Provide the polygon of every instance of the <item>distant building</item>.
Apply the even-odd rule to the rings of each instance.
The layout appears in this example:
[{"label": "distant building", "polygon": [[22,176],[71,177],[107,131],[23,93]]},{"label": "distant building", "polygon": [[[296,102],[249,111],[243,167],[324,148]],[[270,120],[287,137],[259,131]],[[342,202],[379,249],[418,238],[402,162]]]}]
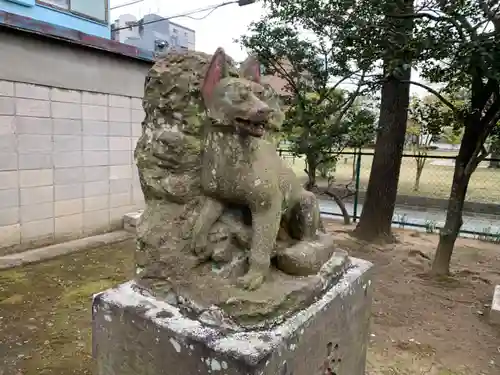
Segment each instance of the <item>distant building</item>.
[{"label": "distant building", "polygon": [[79,31],[83,33],[107,39],[110,39],[111,34],[108,20],[109,12],[109,0],[9,0],[0,0],[0,11],[6,12],[67,28]]},{"label": "distant building", "polygon": [[145,16],[139,20],[134,16],[129,14],[123,14],[112,25],[112,39],[127,44],[158,53],[164,52],[172,48],[191,50],[195,50],[195,31],[178,24],[172,22],[156,14],[150,14]]}]

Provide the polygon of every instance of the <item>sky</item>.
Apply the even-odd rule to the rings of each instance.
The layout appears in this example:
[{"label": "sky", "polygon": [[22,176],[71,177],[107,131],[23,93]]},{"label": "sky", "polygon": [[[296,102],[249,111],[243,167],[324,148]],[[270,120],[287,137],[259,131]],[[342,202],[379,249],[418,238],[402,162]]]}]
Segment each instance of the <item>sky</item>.
[{"label": "sky", "polygon": [[[184,17],[173,19],[172,21],[195,30],[196,34],[196,50],[212,54],[219,47],[223,47],[226,52],[237,61],[243,61],[248,55],[235,40],[247,32],[251,22],[259,20],[264,14],[263,6],[257,1],[256,3],[241,7],[235,4],[220,7],[203,20],[196,20]],[[177,1],[155,0],[145,0],[140,3],[122,7],[111,11],[111,23],[120,15],[128,13],[140,18],[146,14],[153,13],[166,17],[188,12],[192,10],[219,4],[225,0],[191,0]],[[426,90],[412,85],[411,93],[421,96],[427,94]],[[111,7],[129,3],[134,0],[111,0]],[[421,81],[417,72],[412,70],[412,80]],[[206,15],[206,11],[192,16],[200,18]]]}]

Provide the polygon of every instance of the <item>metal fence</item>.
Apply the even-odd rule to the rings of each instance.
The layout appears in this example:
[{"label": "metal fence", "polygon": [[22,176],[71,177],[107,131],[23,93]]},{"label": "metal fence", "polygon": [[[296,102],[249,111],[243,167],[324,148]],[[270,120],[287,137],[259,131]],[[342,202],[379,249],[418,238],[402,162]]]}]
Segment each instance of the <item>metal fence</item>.
[{"label": "metal fence", "polygon": [[[444,224],[447,203],[451,188],[456,151],[429,151],[427,155],[404,154],[402,162],[398,187],[398,196],[393,224],[400,227],[410,226],[431,232],[438,232]],[[484,159],[473,174],[469,184],[464,211],[464,223],[461,234],[500,242],[500,159]],[[354,223],[358,219],[362,209],[362,205],[369,178],[374,152],[341,152],[335,166],[323,172],[323,176],[317,175],[319,188],[327,188],[328,186],[341,196]],[[304,158],[293,156],[288,150],[280,149],[279,153],[295,171],[297,175],[306,181]],[[342,216],[339,208],[332,200],[320,199],[322,214],[329,216]],[[417,159],[423,167],[417,178]]]}]

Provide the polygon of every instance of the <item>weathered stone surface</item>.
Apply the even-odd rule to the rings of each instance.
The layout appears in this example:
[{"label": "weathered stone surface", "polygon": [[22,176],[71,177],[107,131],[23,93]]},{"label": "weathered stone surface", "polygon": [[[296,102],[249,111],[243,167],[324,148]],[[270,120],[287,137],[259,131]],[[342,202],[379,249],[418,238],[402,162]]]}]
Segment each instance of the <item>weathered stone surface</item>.
[{"label": "weathered stone surface", "polygon": [[500,325],[500,285],[496,285],[495,288],[492,301],[491,308],[489,316],[490,322],[493,324]]},{"label": "weathered stone surface", "polygon": [[133,281],[96,295],[93,304],[93,353],[96,360],[96,375],[164,375],[190,374],[253,375],[332,375],[364,375],[372,293],[372,265],[368,262],[351,258],[351,266],[323,296],[307,307],[270,329],[240,331],[229,322],[224,322],[224,314],[215,308],[207,311],[202,320],[192,318],[179,309],[177,300],[172,298],[167,302],[139,289]]},{"label": "weathered stone surface", "polygon": [[[217,306],[236,323],[250,327],[261,324],[271,326],[279,319],[305,307],[324,292],[335,280],[326,276],[323,265],[336,250],[332,237],[320,236],[323,230],[315,195],[305,190],[293,172],[279,156],[272,140],[279,130],[284,117],[277,95],[271,87],[260,82],[259,63],[251,57],[238,69],[233,61],[221,48],[212,56],[192,51],[168,53],[157,61],[146,77],[143,104],[145,115],[135,153],[141,186],[145,199],[145,211],[136,222],[137,242],[137,283],[158,296],[184,298],[199,306],[199,319],[209,306]],[[339,261],[340,269],[349,262]],[[133,226],[130,219],[125,226]]]}]

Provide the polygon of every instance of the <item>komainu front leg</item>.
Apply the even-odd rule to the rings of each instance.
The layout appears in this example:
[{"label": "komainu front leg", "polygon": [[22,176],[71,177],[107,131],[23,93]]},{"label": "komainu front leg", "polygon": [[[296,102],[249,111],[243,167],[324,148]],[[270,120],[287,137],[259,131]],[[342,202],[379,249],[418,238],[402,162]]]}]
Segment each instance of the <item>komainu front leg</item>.
[{"label": "komainu front leg", "polygon": [[207,198],[192,229],[190,243],[191,250],[198,256],[203,257],[203,254],[207,247],[209,234],[212,227],[220,217],[224,209],[224,207],[222,203],[211,198]]},{"label": "komainu front leg", "polygon": [[294,205],[290,217],[289,227],[292,237],[299,240],[309,240],[317,238],[318,231],[324,232],[323,224],[320,215],[320,210],[316,196],[311,192],[304,190],[299,197],[298,201]]},{"label": "komainu front leg", "polygon": [[261,209],[256,212],[252,212],[252,229],[253,227],[252,244],[249,259],[249,269],[246,275],[239,278],[239,284],[246,289],[253,290],[257,289],[261,286],[270,270],[270,262],[271,254],[275,246],[277,234],[280,226],[282,207],[282,199],[280,195],[272,198],[274,199],[265,211]]}]

